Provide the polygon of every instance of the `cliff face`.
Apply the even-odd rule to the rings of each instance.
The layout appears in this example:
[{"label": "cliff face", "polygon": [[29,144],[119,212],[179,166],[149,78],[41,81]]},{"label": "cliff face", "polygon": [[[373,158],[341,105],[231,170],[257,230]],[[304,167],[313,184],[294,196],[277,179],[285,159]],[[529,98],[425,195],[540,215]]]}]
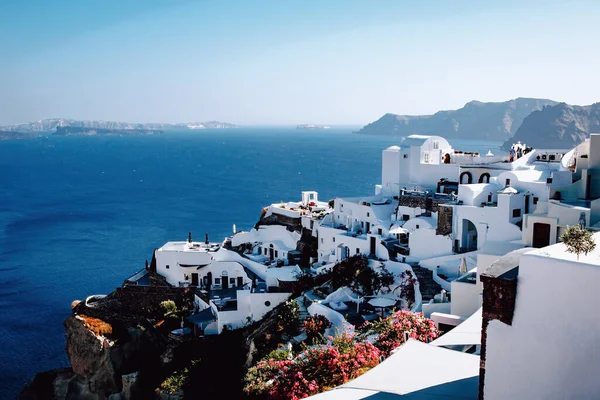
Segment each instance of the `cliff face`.
[{"label": "cliff face", "polygon": [[88,306],[82,303],[74,304],[72,315],[64,322],[66,333],[66,349],[72,368],[39,373],[22,392],[19,399],[35,400],[44,399],[62,400],[73,399],[120,400],[157,399],[155,391],[165,377],[169,375],[183,363],[189,361],[189,343],[177,337],[171,337],[168,332],[180,325],[179,319],[164,319],[160,303],[165,300],[173,300],[179,308],[193,308],[193,291],[165,286],[123,286],[103,299],[99,300]]},{"label": "cliff face", "polygon": [[387,114],[378,120],[362,128],[358,133],[366,134],[407,136],[411,134],[425,134],[442,136],[446,138],[464,138],[503,141],[513,136],[524,119],[532,112],[540,109],[547,105],[553,105],[557,103],[546,99],[519,98],[504,102],[494,102],[487,103],[476,101],[469,102],[462,109],[447,111],[440,111],[432,115],[414,116]]},{"label": "cliff face", "polygon": [[574,106],[563,103],[552,106],[546,107],[541,110],[534,112],[525,119],[513,138],[504,143],[504,148],[509,147],[512,143],[519,141],[535,148],[554,149],[569,149],[584,141],[591,133],[600,132],[600,102],[587,106]]}]

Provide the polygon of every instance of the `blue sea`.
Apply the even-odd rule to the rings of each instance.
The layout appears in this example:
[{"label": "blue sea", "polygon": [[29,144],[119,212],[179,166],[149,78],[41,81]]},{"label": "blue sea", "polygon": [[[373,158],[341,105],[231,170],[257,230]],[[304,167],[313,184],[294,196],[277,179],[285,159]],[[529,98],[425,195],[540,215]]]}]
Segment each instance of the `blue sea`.
[{"label": "blue sea", "polygon": [[[381,151],[387,146],[400,143],[398,138],[352,135],[352,129],[333,129],[325,131],[307,131],[288,128],[239,128],[228,130],[208,130],[188,132],[168,132],[163,135],[124,137],[58,137],[0,142],[0,360],[0,399],[14,398],[25,383],[39,371],[68,366],[62,322],[69,315],[71,302],[91,294],[108,294],[151,258],[153,250],[169,240],[185,240],[190,230],[198,239],[208,233],[214,242],[232,234],[232,223],[247,231],[255,224],[263,206],[282,200],[299,200],[301,190],[317,190],[321,199],[371,194],[381,175]],[[454,141],[453,146],[468,151],[500,151],[498,142]]]}]

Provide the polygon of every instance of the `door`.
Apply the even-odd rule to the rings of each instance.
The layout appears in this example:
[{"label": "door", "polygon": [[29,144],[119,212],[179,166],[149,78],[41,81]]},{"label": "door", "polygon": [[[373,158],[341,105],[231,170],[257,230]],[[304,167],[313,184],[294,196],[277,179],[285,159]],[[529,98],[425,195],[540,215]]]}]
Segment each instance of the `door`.
[{"label": "door", "polygon": [[550,243],[550,225],[545,223],[534,223],[533,228],[533,235],[532,246],[535,248],[540,248],[548,246]]},{"label": "door", "polygon": [[366,225],[366,233],[369,233],[370,231],[370,222],[367,222]]},{"label": "door", "polygon": [[222,276],[222,289],[228,289],[229,287],[229,280],[227,276]]},{"label": "door", "polygon": [[192,273],[191,276],[191,285],[194,286],[198,286],[198,273]]},{"label": "door", "polygon": [[237,277],[237,285],[238,287],[242,287],[243,285],[243,277]]},{"label": "door", "polygon": [[269,256],[270,260],[274,260],[274,250],[275,249],[271,248],[269,250]]},{"label": "door", "polygon": [[370,240],[370,255],[373,257],[375,257],[376,253],[376,237],[371,237]]}]

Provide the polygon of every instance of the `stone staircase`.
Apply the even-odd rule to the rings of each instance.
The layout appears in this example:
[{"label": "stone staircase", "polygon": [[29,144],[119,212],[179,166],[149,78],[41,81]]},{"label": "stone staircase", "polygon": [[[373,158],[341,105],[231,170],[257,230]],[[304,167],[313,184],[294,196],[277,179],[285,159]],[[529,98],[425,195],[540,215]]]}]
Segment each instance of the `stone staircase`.
[{"label": "stone staircase", "polygon": [[433,280],[432,273],[429,269],[425,268],[416,265],[411,267],[419,282],[419,286],[422,296],[423,303],[429,302],[435,295],[440,293],[442,289],[440,285]]},{"label": "stone staircase", "polygon": [[302,326],[305,320],[309,315],[307,308],[304,304],[304,300],[303,295],[295,299],[299,306],[299,321],[301,326]]}]

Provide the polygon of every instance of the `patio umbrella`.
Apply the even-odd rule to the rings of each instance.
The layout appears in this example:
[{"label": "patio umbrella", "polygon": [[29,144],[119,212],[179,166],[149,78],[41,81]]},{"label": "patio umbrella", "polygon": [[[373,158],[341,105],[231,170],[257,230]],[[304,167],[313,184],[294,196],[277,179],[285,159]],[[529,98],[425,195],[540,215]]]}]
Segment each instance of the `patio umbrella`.
[{"label": "patio umbrella", "polygon": [[465,258],[464,257],[461,259],[461,263],[459,269],[459,275],[463,275],[467,273],[467,263]]},{"label": "patio umbrella", "polygon": [[374,307],[381,308],[381,313],[383,318],[383,309],[386,307],[390,307],[395,305],[397,301],[389,298],[379,297],[377,297],[372,299],[367,302]]}]

